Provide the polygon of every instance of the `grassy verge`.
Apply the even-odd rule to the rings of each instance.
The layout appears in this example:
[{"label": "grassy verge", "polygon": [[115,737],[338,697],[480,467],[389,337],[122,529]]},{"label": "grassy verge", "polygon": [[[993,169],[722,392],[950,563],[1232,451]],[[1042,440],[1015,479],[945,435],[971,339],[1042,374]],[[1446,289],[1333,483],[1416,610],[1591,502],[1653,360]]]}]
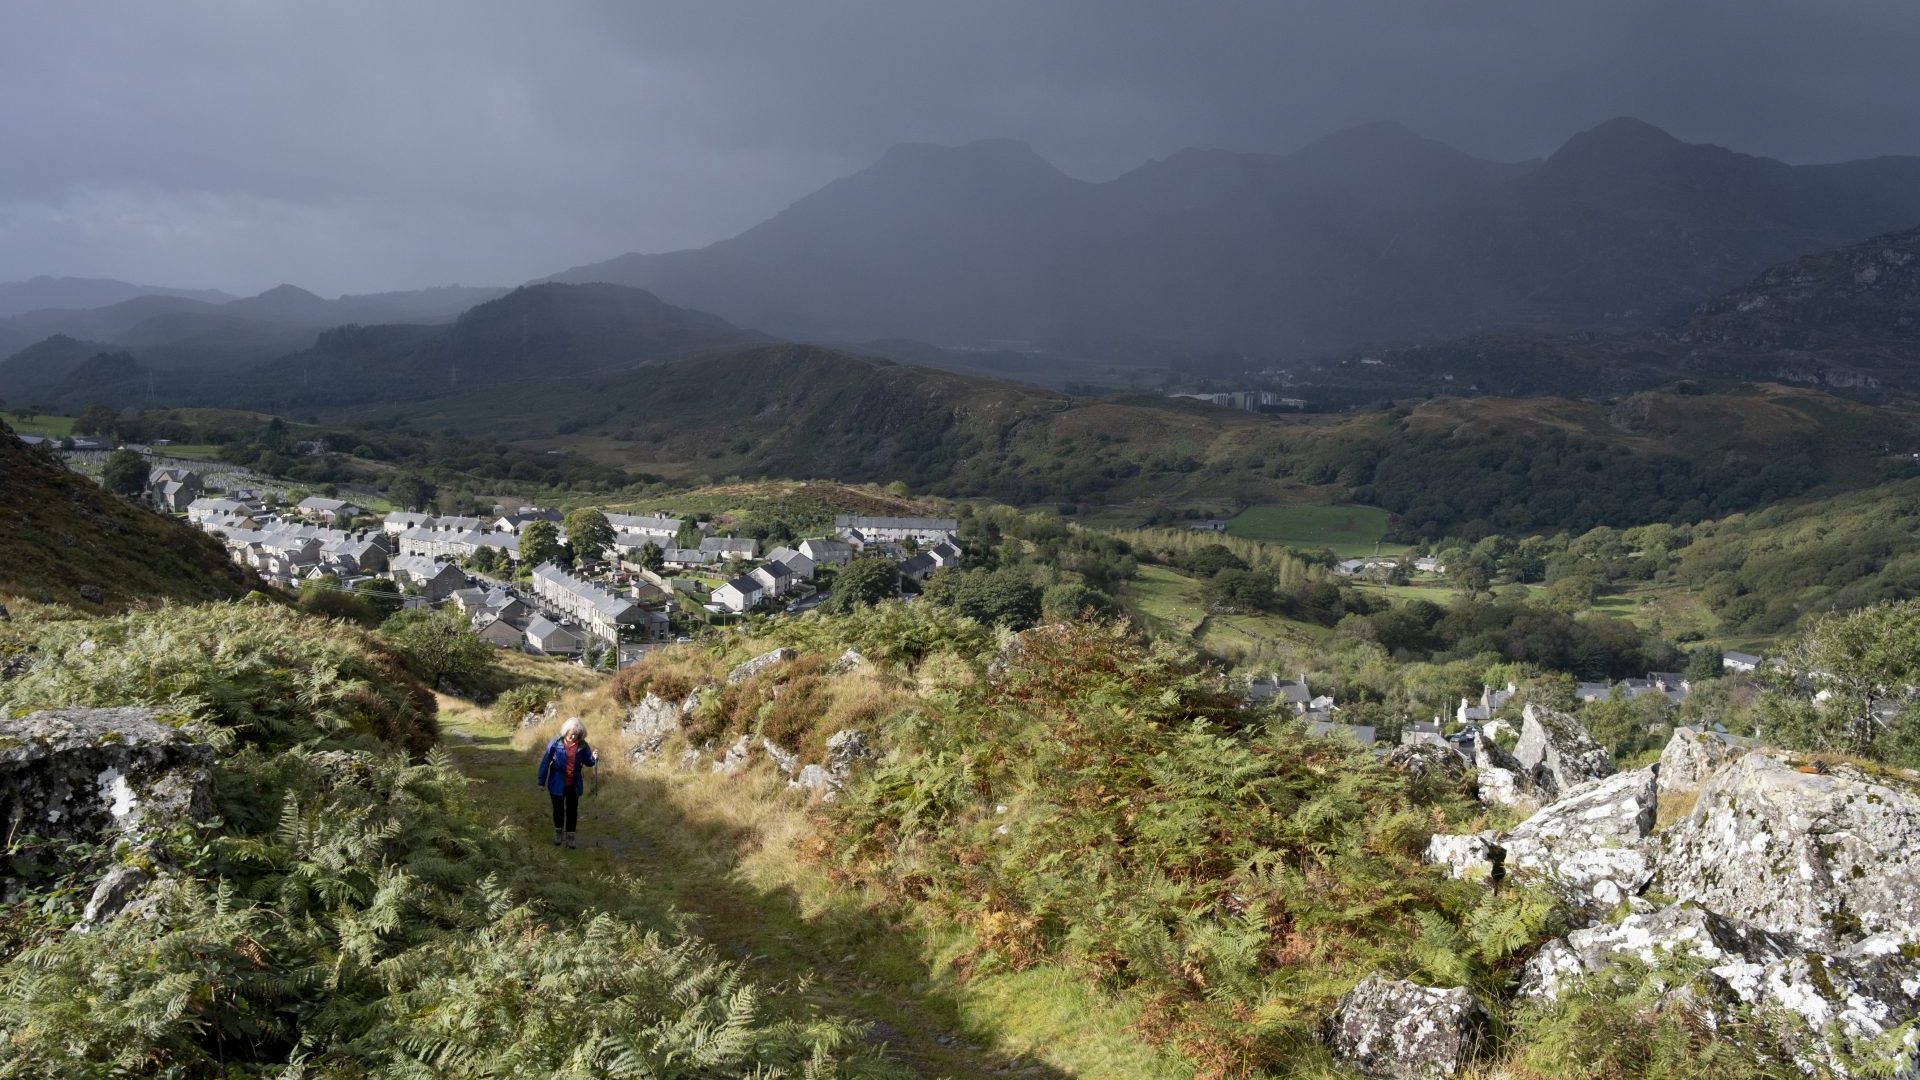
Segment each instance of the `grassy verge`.
[{"label": "grassy verge", "polygon": [[815,835],[805,804],[772,775],[752,771],[734,778],[629,765],[602,696],[568,698],[563,704],[586,714],[603,754],[598,787],[582,805],[582,851],[559,851],[546,842],[548,799],[533,783],[534,757],[550,731],[512,732],[492,713],[455,699],[441,698],[441,723],[465,772],[481,785],[480,798],[513,828],[528,860],[578,888],[589,905],[604,891],[631,885],[652,900],[686,914],[693,928],[767,984],[796,989],[806,1001],[863,1020],[906,1068],[925,1076],[1141,1077],[1147,1080],[1191,1076],[1128,1030],[1136,1014],[1089,991],[1064,972],[1048,967],[962,979],[953,965],[973,944],[961,930],[895,914],[830,881],[806,855]]},{"label": "grassy verge", "polygon": [[37,415],[31,420],[22,419],[18,414],[9,412],[0,412],[0,418],[17,433],[59,438],[71,435],[75,418],[66,416]]}]

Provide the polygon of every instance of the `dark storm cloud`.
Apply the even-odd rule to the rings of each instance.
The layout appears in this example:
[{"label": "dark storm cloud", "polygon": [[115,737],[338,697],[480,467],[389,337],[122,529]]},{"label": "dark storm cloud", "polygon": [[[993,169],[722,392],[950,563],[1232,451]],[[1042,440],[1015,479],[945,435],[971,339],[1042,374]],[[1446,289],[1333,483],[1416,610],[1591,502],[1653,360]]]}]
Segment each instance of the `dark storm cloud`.
[{"label": "dark storm cloud", "polygon": [[1920,4],[1651,1],[1644,3],[1330,2],[1325,3],[895,2],[608,3],[10,5],[0,9],[0,280],[42,273],[91,274],[252,291],[285,279],[328,291],[513,281],[622,252],[702,244],[747,227],[827,180],[860,168],[897,141],[959,142],[992,135],[1025,139],[1072,174],[1101,179],[1188,145],[1282,152],[1339,127],[1387,118],[1484,156],[1515,159],[1548,153],[1570,133],[1615,115],[1639,115],[1685,138],[1800,161],[1918,152]]}]

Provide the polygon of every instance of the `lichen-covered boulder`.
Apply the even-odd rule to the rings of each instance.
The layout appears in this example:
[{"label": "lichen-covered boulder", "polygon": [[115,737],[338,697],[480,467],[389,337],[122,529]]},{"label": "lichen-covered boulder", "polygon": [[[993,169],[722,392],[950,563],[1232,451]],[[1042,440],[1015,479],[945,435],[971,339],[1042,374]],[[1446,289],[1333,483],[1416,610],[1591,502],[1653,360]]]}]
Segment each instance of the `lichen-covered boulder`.
[{"label": "lichen-covered boulder", "polygon": [[1672,905],[1651,913],[1630,915],[1617,924],[1606,924],[1575,931],[1542,947],[1528,963],[1521,982],[1521,995],[1537,1000],[1550,1000],[1578,978],[1599,973],[1623,957],[1654,966],[1667,957],[1684,955],[1711,964],[1769,964],[1799,952],[1784,938],[1722,918],[1693,904]]},{"label": "lichen-covered boulder", "polygon": [[212,751],[195,728],[148,708],[73,708],[37,712],[16,720],[0,720],[0,830],[9,836],[90,841],[139,839],[150,830],[178,820],[202,817],[210,812]]},{"label": "lichen-covered boulder", "polygon": [[1383,763],[1406,772],[1414,780],[1436,778],[1448,781],[1457,781],[1464,778],[1469,765],[1448,745],[1430,743],[1416,743],[1393,746],[1382,758]]},{"label": "lichen-covered boulder", "polygon": [[1860,775],[1803,773],[1766,754],[1752,751],[1715,774],[1702,789],[1692,813],[1666,830],[1656,886],[1659,891],[1786,937],[1807,948],[1833,952],[1880,933],[1904,943],[1920,943],[1920,794],[1893,781],[1880,782]]},{"label": "lichen-covered boulder", "polygon": [[1804,950],[1786,938],[1719,916],[1690,903],[1627,917],[1618,924],[1577,930],[1541,949],[1529,962],[1520,985],[1523,997],[1549,1002],[1583,977],[1600,974],[1624,958],[1655,967],[1683,957],[1695,976],[1668,992],[1714,1028],[1737,1019],[1742,1006],[1776,1038],[1803,1073],[1842,1076],[1867,1061],[1894,1066],[1893,1075],[1908,1076],[1913,1065],[1912,1046],[1881,1046],[1874,1041],[1920,1014],[1920,960],[1912,959],[1890,936],[1876,936],[1835,955]]},{"label": "lichen-covered boulder", "polygon": [[826,768],[839,784],[845,784],[855,766],[872,758],[873,752],[869,738],[864,732],[852,729],[843,729],[830,736],[826,742]]},{"label": "lichen-covered boulder", "polygon": [[1502,876],[1505,853],[1493,831],[1474,834],[1437,834],[1431,837],[1425,855],[1427,863],[1445,866],[1450,877],[1490,883]]},{"label": "lichen-covered boulder", "polygon": [[1611,775],[1616,771],[1610,754],[1594,740],[1579,721],[1570,715],[1528,704],[1523,710],[1521,732],[1512,754],[1525,778],[1545,798],[1552,799],[1581,784]]},{"label": "lichen-covered boulder", "polygon": [[748,660],[729,671],[728,680],[729,685],[737,685],[746,681],[767,668],[793,660],[797,654],[792,648],[781,647]]},{"label": "lichen-covered boulder", "polygon": [[1466,988],[1430,988],[1406,981],[1390,979],[1377,972],[1364,979],[1342,998],[1327,1025],[1326,1040],[1338,1062],[1365,1075],[1410,1080],[1453,1076],[1474,1057],[1485,1029],[1486,1013]]},{"label": "lichen-covered boulder", "polygon": [[1519,762],[1482,732],[1475,730],[1471,745],[1479,801],[1485,804],[1499,805],[1531,810],[1538,806],[1538,802]]},{"label": "lichen-covered boulder", "polygon": [[857,649],[849,647],[828,667],[828,673],[834,675],[845,674],[859,669],[867,665],[867,660]]},{"label": "lichen-covered boulder", "polygon": [[1705,731],[1683,726],[1676,728],[1659,760],[1659,789],[1661,796],[1696,791],[1718,770],[1742,756],[1750,746],[1750,741],[1711,731]]},{"label": "lichen-covered boulder", "polygon": [[1514,828],[1502,840],[1506,873],[1517,878],[1532,876],[1544,880],[1578,909],[1592,916],[1602,915],[1641,891],[1653,875],[1655,846],[1648,839],[1655,822],[1657,807],[1656,769],[1646,768],[1599,779],[1577,786]]}]

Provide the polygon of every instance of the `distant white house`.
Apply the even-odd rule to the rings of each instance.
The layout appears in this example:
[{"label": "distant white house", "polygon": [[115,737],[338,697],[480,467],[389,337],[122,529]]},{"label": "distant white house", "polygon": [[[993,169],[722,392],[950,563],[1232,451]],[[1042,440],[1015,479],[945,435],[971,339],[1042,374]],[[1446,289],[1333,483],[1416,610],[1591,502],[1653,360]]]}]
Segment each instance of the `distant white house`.
[{"label": "distant white house", "polygon": [[668,547],[663,549],[663,561],[666,566],[681,569],[707,565],[717,560],[717,556],[700,550]]},{"label": "distant white house", "polygon": [[815,561],[797,550],[783,546],[776,548],[767,555],[768,563],[780,563],[786,566],[796,581],[811,581],[814,575]]},{"label": "distant white house", "polygon": [[816,567],[824,565],[837,566],[845,565],[852,560],[854,553],[853,546],[844,540],[830,539],[808,539],[800,542],[798,546],[799,552],[812,560]]},{"label": "distant white house", "polygon": [[710,536],[702,539],[700,546],[701,551],[719,558],[730,559],[750,559],[756,557],[758,550],[758,542],[752,538],[716,537]]},{"label": "distant white house", "polygon": [[430,603],[443,600],[465,584],[465,575],[454,565],[437,561],[428,557],[415,555],[400,555],[390,559],[390,574],[397,583],[417,588]]},{"label": "distant white house", "polygon": [[1764,663],[1764,658],[1757,655],[1734,651],[1725,651],[1722,655],[1723,669],[1739,673],[1746,673],[1753,672]]},{"label": "distant white house", "polygon": [[743,575],[727,582],[713,591],[712,602],[729,611],[739,613],[746,611],[757,605],[766,595],[765,585],[751,575]]},{"label": "distant white house", "polygon": [[383,530],[397,536],[414,529],[430,528],[435,519],[431,514],[401,511],[388,514],[383,520]]},{"label": "distant white house", "polygon": [[535,616],[528,624],[524,633],[526,647],[532,651],[549,655],[571,656],[581,654],[585,645],[581,635],[542,616]]},{"label": "distant white house", "polygon": [[944,539],[958,531],[958,519],[938,518],[884,517],[853,515],[837,515],[834,522],[835,530],[844,536],[854,534],[864,539],[904,540],[909,538],[930,543]]},{"label": "distant white house", "polygon": [[1517,693],[1516,685],[1510,681],[1503,690],[1485,686],[1477,704],[1464,697],[1460,699],[1460,703],[1456,711],[1456,720],[1462,724],[1487,721]]},{"label": "distant white house", "polygon": [[791,588],[794,578],[792,571],[782,562],[769,562],[750,571],[749,575],[763,586],[767,597],[778,597],[784,595]]}]

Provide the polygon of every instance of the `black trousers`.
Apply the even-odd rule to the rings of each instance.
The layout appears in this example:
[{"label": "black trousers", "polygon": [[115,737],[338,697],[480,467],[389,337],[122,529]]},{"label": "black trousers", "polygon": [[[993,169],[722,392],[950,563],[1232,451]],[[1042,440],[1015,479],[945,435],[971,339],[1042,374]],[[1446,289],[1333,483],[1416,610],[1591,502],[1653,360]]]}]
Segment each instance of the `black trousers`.
[{"label": "black trousers", "polygon": [[551,795],[554,828],[570,832],[577,831],[578,812],[580,793],[576,790],[568,789],[564,795]]}]

